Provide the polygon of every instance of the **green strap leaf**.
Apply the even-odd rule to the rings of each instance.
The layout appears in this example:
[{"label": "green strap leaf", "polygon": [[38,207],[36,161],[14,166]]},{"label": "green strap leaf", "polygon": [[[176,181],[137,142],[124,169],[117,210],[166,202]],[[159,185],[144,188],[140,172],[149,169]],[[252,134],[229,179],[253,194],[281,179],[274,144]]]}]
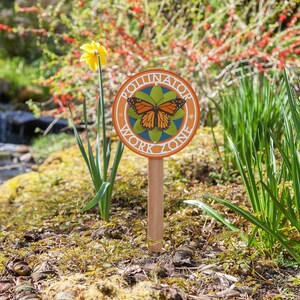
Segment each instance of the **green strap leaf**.
[{"label": "green strap leaf", "polygon": [[276,207],[280,210],[291,223],[299,232],[300,234],[300,224],[299,220],[298,220],[291,214],[289,212],[277,199],[274,195],[270,188],[263,182],[261,182],[263,187],[267,191]]},{"label": "green strap leaf", "polygon": [[234,204],[218,198],[208,195],[204,195],[204,197],[214,200],[226,206],[240,215],[246,219],[253,224],[257,226],[269,234],[279,242],[291,255],[299,264],[300,262],[300,255],[294,249],[290,247],[288,243],[283,236],[271,229],[269,225],[264,222],[263,222],[253,215],[247,211]]},{"label": "green strap leaf", "polygon": [[216,220],[220,222],[231,230],[235,232],[240,232],[242,238],[246,241],[248,241],[248,239],[246,235],[239,229],[233,225],[230,221],[226,219],[218,212],[206,204],[199,200],[185,200],[184,202],[188,204],[195,205],[202,209],[204,211],[212,217],[216,219]]},{"label": "green strap leaf", "polygon": [[90,209],[94,207],[101,199],[105,194],[107,189],[110,184],[109,182],[103,182],[100,188],[97,192],[93,199],[81,210],[81,212],[85,212]]}]

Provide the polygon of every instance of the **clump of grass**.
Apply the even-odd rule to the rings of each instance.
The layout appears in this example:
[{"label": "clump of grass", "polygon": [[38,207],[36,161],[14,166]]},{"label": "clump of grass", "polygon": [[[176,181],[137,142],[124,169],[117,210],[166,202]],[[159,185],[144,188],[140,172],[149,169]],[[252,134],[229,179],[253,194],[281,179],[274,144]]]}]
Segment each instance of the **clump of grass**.
[{"label": "clump of grass", "polygon": [[225,155],[223,159],[224,165],[227,170],[231,164],[237,169],[237,167],[228,138],[232,140],[245,165],[247,158],[252,158],[253,154],[259,150],[262,144],[268,137],[268,131],[265,130],[265,126],[272,132],[276,139],[280,139],[283,135],[284,111],[286,111],[287,99],[287,95],[283,77],[279,77],[275,73],[270,80],[264,73],[254,75],[250,77],[242,72],[240,80],[235,85],[221,93],[218,101],[213,100],[220,123],[223,126],[224,148]]},{"label": "clump of grass", "polygon": [[[246,219],[254,225],[253,231],[248,234],[248,245],[260,249],[269,256],[278,255],[283,248],[300,264],[300,249],[299,245],[300,233],[300,149],[300,119],[299,100],[293,91],[286,73],[284,73],[284,78],[286,97],[287,101],[282,101],[280,112],[283,118],[283,122],[278,118],[278,124],[260,122],[260,136],[253,135],[247,136],[244,128],[252,128],[254,120],[245,116],[245,126],[241,126],[241,132],[237,130],[236,137],[231,136],[231,132],[226,132],[225,138],[233,154],[251,204],[250,211],[228,201],[207,195],[203,196],[221,203]],[[239,230],[222,217],[219,213],[200,201],[189,201],[188,203],[196,205],[234,231]],[[247,110],[245,105],[245,114],[252,111],[252,105],[257,104],[249,101]],[[250,92],[245,86],[244,96]],[[272,105],[269,109],[264,108],[264,112],[271,110]],[[232,105],[231,111],[237,109]]]}]

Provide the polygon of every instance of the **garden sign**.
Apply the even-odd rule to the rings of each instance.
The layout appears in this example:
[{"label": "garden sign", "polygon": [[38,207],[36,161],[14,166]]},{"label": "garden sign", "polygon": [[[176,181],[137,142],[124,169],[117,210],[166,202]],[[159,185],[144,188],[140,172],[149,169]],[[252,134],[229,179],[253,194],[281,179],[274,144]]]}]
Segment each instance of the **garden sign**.
[{"label": "garden sign", "polygon": [[163,232],[163,158],[171,155],[181,150],[190,142],[197,130],[200,118],[200,111],[197,97],[191,86],[181,77],[169,71],[161,69],[153,69],[141,72],[129,78],[121,87],[116,96],[113,106],[113,122],[117,133],[122,142],[130,149],[136,153],[143,156],[148,157],[148,230],[149,252],[161,252],[162,248]]}]

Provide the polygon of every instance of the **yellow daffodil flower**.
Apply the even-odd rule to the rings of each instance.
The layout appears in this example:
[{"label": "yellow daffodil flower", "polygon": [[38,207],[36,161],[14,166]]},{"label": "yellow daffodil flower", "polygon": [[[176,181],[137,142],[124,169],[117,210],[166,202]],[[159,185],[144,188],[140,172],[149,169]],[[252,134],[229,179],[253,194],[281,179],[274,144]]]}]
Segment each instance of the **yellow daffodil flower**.
[{"label": "yellow daffodil flower", "polygon": [[98,69],[97,56],[99,56],[101,65],[102,66],[106,65],[107,63],[106,59],[107,51],[104,46],[100,45],[100,43],[94,41],[93,40],[91,44],[85,44],[79,48],[83,50],[84,50],[84,54],[80,57],[80,62],[86,62],[89,66],[92,71],[96,71]]}]

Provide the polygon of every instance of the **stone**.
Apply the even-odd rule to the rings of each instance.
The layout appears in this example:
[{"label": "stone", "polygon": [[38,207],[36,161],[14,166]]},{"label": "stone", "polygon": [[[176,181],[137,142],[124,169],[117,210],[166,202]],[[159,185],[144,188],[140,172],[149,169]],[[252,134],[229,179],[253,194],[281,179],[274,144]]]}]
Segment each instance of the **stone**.
[{"label": "stone", "polygon": [[32,157],[31,153],[27,152],[29,153],[26,153],[21,156],[20,156],[19,160],[21,161],[19,162],[23,162],[27,163],[31,162],[33,158]]},{"label": "stone", "polygon": [[22,153],[28,153],[30,151],[30,147],[26,145],[17,145],[14,150],[15,152]]},{"label": "stone", "polygon": [[181,249],[176,251],[174,255],[173,260],[174,266],[179,267],[196,267],[200,265],[200,264],[192,260],[193,254],[194,256],[194,251],[189,248],[185,247]]},{"label": "stone", "polygon": [[27,144],[29,143],[31,138],[36,135],[36,129],[46,130],[51,123],[51,128],[48,133],[55,133],[59,132],[63,129],[68,128],[68,121],[63,119],[57,119],[53,118],[45,116],[45,117],[36,118],[32,113],[23,111],[14,111],[8,110],[0,113],[0,143]]},{"label": "stone", "polygon": [[38,101],[39,103],[44,97],[44,93],[45,95],[43,88],[37,85],[28,85],[24,87],[23,87],[16,96],[17,102],[25,103],[27,101],[31,99],[34,101]]},{"label": "stone", "polygon": [[11,83],[7,80],[3,78],[0,78],[0,102],[4,103],[8,103],[11,97],[10,95],[11,91]]}]

